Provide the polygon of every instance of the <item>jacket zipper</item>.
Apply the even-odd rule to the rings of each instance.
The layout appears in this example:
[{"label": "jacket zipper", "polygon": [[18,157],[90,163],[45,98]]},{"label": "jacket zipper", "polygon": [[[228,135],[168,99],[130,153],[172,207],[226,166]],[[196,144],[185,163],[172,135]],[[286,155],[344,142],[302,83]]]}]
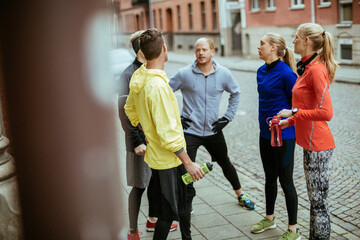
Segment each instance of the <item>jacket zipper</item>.
[{"label": "jacket zipper", "polygon": [[206,103],[207,97],[206,99],[207,93],[207,76],[204,75],[205,79],[205,117],[204,122],[203,133],[203,137],[205,134],[206,120],[206,116],[207,118],[206,114],[207,110],[206,112]]}]

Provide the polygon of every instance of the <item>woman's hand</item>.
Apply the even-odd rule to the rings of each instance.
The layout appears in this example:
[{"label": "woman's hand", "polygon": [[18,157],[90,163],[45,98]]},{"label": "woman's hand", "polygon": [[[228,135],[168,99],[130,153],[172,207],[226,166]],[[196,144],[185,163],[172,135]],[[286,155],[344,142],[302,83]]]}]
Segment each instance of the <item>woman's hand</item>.
[{"label": "woman's hand", "polygon": [[282,129],[289,127],[289,123],[287,119],[283,120],[280,120],[279,125],[281,128]]},{"label": "woman's hand", "polygon": [[146,145],[142,144],[140,144],[140,145],[134,148],[135,154],[138,155],[145,155],[146,151]]},{"label": "woman's hand", "polygon": [[292,115],[292,110],[286,109],[284,109],[280,111],[277,115],[278,118],[283,117],[291,117]]}]

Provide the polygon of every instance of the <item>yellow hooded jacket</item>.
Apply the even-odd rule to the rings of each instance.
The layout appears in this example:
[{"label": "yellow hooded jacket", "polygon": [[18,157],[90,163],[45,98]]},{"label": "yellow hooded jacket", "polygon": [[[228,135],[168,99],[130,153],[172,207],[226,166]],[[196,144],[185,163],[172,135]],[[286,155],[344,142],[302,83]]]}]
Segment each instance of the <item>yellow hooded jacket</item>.
[{"label": "yellow hooded jacket", "polygon": [[148,141],[145,157],[145,161],[150,168],[160,170],[173,168],[178,166],[182,163],[174,153],[186,147],[177,101],[175,96],[168,83],[169,79],[163,70],[153,69],[146,69],[146,64],[143,64],[138,70],[134,72],[130,81],[130,92],[124,108],[127,115],[133,126],[137,126],[140,123],[143,130]]}]

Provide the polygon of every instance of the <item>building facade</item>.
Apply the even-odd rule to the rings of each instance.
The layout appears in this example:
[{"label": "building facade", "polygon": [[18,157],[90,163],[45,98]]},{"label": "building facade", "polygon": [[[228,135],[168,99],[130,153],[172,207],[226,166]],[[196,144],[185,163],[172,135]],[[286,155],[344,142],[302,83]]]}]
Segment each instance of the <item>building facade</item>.
[{"label": "building facade", "polygon": [[149,28],[151,26],[161,29],[165,32],[166,40],[169,49],[178,52],[193,52],[195,40],[201,37],[207,37],[213,39],[218,53],[225,56],[236,55],[252,58],[258,58],[257,48],[259,41],[266,32],[278,32],[284,36],[289,47],[293,47],[292,40],[298,25],[307,22],[315,22],[320,24],[333,35],[335,44],[335,54],[338,61],[343,64],[360,65],[360,0],[180,0],[120,0],[119,9],[120,30],[122,33],[120,42],[124,46],[128,46],[129,35],[137,30]]},{"label": "building facade", "polygon": [[244,46],[242,54],[252,57],[257,57],[257,47],[262,36],[268,32],[278,32],[284,36],[289,47],[294,47],[291,43],[298,26],[303,23],[310,22],[318,23],[323,26],[325,30],[329,32],[333,35],[335,46],[335,55],[337,60],[343,64],[347,64],[360,65],[360,0],[280,0],[250,0],[245,2],[246,14],[246,27],[242,29]]},{"label": "building facade", "polygon": [[218,8],[218,0],[184,0],[180,1],[172,0],[151,0],[152,4],[149,8],[148,1],[121,0],[120,5],[119,18],[121,22],[120,25],[120,31],[122,32],[121,43],[126,46],[131,33],[143,29],[149,28],[152,17],[153,26],[164,31],[167,44],[169,50],[184,52],[194,51],[194,42],[200,37],[208,37],[214,40],[216,46],[220,46],[220,42]]}]

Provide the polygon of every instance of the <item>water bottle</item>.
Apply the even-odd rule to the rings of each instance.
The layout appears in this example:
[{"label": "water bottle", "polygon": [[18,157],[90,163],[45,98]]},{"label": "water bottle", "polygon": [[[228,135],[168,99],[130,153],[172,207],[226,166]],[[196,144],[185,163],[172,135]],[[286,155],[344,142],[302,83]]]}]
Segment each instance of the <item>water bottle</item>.
[{"label": "water bottle", "polygon": [[271,129],[270,127],[271,133],[271,146],[275,147],[279,147],[282,146],[282,141],[281,128],[279,124],[280,121],[281,120],[276,117],[278,116],[274,116],[270,122],[271,124]]},{"label": "water bottle", "polygon": [[[202,163],[204,164],[200,165],[201,169],[203,170],[205,174],[209,173],[211,170],[212,172],[213,164],[212,164],[208,162],[206,163]],[[192,182],[193,182],[193,180],[192,176],[188,173],[187,173],[183,175],[182,174],[182,179],[185,184],[187,185]]]}]

